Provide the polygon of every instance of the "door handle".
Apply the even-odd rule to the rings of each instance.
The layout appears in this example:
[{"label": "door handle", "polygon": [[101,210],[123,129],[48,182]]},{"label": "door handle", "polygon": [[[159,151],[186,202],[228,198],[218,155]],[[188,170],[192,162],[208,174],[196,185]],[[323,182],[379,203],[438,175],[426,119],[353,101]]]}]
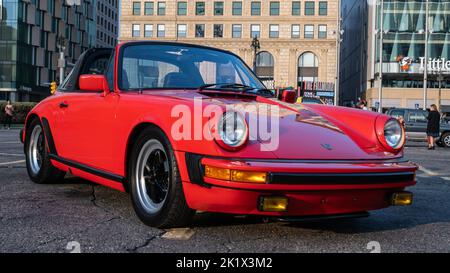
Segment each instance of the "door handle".
[{"label": "door handle", "polygon": [[60,101],[59,107],[62,108],[66,108],[70,105],[65,101],[61,102]]}]

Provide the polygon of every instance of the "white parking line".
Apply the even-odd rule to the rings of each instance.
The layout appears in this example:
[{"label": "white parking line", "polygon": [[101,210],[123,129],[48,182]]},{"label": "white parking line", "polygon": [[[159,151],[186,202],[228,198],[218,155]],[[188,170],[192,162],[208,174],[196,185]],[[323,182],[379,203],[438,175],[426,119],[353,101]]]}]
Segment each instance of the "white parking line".
[{"label": "white parking line", "polygon": [[424,167],[420,165],[417,166],[419,166],[419,170],[430,176],[438,176],[439,174]]},{"label": "white parking line", "polygon": [[4,153],[0,153],[0,156],[15,156],[22,157],[26,155],[23,154],[16,154]]},{"label": "white parking line", "polygon": [[16,161],[6,162],[0,163],[0,166],[11,165],[16,164],[25,163],[25,160],[18,160],[20,161]]},{"label": "white parking line", "polygon": [[441,177],[443,180],[450,181],[450,177]]}]

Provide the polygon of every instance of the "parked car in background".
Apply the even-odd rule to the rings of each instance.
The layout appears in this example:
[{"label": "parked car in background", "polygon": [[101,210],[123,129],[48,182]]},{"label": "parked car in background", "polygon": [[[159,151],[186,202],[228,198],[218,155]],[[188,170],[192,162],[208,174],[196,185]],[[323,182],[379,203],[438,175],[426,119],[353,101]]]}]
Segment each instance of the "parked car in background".
[{"label": "parked car in background", "polygon": [[[428,111],[420,109],[394,108],[388,110],[386,114],[396,118],[403,117],[405,124],[406,135],[407,139],[414,140],[425,140],[426,136],[427,122]],[[442,118],[440,128],[440,138],[438,139],[437,144],[442,147],[450,147],[450,125],[445,118]]]}]

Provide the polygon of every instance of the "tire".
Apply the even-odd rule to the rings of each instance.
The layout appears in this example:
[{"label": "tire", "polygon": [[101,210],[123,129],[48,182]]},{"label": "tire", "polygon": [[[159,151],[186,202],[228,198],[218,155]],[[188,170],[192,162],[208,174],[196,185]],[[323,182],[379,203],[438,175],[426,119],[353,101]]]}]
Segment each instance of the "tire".
[{"label": "tire", "polygon": [[160,228],[181,227],[189,225],[193,216],[195,211],[189,208],[186,202],[175,156],[169,141],[162,131],[158,127],[150,126],[143,130],[137,138],[129,157],[128,180],[130,183],[131,200],[135,211],[140,220],[144,223],[149,226]]},{"label": "tire", "polygon": [[40,184],[52,184],[61,181],[66,173],[54,167],[51,162],[49,156],[49,152],[47,142],[44,133],[42,125],[37,117],[30,124],[26,131],[25,145],[26,161],[26,166],[29,177],[34,182]]},{"label": "tire", "polygon": [[445,133],[441,136],[440,141],[443,146],[443,147],[448,148],[450,148],[450,132],[446,132],[448,133]]}]

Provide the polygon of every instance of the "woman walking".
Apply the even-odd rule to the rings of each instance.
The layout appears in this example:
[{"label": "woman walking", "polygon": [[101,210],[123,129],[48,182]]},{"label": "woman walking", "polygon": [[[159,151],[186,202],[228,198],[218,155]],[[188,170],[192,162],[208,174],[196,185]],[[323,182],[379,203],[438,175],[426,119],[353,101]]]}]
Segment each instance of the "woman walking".
[{"label": "woman walking", "polygon": [[430,105],[430,111],[428,117],[427,131],[428,149],[430,150],[434,150],[435,148],[434,143],[435,145],[435,138],[438,138],[440,135],[440,114],[435,104]]},{"label": "woman walking", "polygon": [[10,129],[12,120],[14,113],[14,108],[10,101],[7,101],[7,103],[4,109],[5,115],[3,127],[6,128],[6,125],[8,125],[8,129]]}]

